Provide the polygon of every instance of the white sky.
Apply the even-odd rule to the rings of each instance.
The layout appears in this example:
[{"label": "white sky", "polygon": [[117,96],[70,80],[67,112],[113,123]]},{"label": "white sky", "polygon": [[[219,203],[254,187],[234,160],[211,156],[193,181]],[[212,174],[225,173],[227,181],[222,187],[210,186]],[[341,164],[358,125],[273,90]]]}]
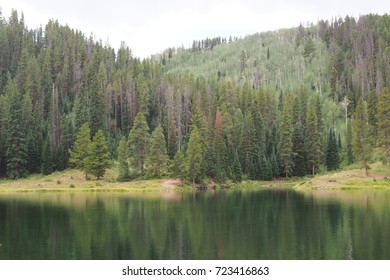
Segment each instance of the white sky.
[{"label": "white sky", "polygon": [[190,46],[192,41],[220,36],[225,37],[233,36],[242,37],[253,33],[297,26],[301,23],[311,22],[315,23],[320,19],[326,19],[330,20],[335,17],[344,17],[348,15],[357,17],[362,14],[375,13],[381,14],[390,13],[390,0],[372,0],[368,1],[354,0],[343,1],[339,0],[302,0],[298,1],[286,0],[242,0],[238,1],[228,0],[199,0],[195,1],[175,0],[108,0],[2,0],[0,6],[3,16],[8,19],[12,8],[24,13],[26,25],[30,28],[44,27],[49,19],[58,19],[61,25],[67,24],[72,28],[81,30],[88,37],[92,32],[96,39],[108,43],[117,50],[122,40],[131,48],[135,56],[143,58],[160,52],[169,47]]}]

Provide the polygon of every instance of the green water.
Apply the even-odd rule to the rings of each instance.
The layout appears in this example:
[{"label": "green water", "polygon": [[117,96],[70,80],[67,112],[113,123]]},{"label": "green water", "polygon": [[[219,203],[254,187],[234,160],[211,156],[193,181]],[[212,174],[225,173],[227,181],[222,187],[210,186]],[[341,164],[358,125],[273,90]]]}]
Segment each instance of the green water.
[{"label": "green water", "polygon": [[136,195],[123,193],[82,193],[0,194],[0,259],[390,259],[390,192],[380,191],[350,191],[301,193],[290,190],[278,189],[255,191],[227,191],[177,194],[173,193]]}]

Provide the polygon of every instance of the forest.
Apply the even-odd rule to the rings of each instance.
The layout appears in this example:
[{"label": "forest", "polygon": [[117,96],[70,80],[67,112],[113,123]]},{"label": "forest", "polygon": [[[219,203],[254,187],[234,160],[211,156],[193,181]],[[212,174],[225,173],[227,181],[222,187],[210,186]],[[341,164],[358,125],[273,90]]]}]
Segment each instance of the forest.
[{"label": "forest", "polygon": [[313,175],[325,170],[336,170],[357,162],[367,173],[375,151],[385,163],[390,157],[390,71],[390,16],[368,15],[335,19],[305,26],[251,35],[244,38],[217,38],[194,41],[190,48],[172,48],[143,60],[133,56],[130,48],[124,44],[117,50],[54,20],[50,20],[44,28],[29,29],[24,22],[24,16],[14,9],[8,19],[0,14],[0,178],[18,179],[34,173],[48,174],[69,168],[77,168],[98,179],[103,177],[106,168],[116,168],[119,173],[118,180],[170,176],[196,183],[212,180],[216,182],[251,180],[270,180],[281,177]]}]

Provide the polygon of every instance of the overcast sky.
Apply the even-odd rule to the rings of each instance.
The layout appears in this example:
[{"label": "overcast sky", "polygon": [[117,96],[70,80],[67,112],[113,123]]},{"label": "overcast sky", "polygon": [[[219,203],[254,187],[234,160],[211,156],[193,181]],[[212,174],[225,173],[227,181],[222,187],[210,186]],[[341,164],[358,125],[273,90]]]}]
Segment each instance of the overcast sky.
[{"label": "overcast sky", "polygon": [[132,49],[134,56],[144,58],[170,47],[183,45],[188,48],[194,39],[201,39],[219,36],[226,37],[233,36],[242,37],[253,33],[297,26],[301,23],[311,22],[315,23],[320,19],[331,19],[335,17],[356,16],[369,13],[385,14],[390,12],[390,0],[372,0],[368,1],[354,0],[325,0],[321,1],[307,0],[296,1],[288,0],[242,0],[238,1],[228,0],[200,0],[196,1],[174,0],[81,0],[2,0],[0,4],[3,17],[8,18],[12,8],[24,13],[26,25],[30,28],[44,27],[50,18],[58,19],[61,25],[67,24],[72,28],[81,30],[88,37],[92,32],[97,40],[101,39],[103,43],[108,42],[113,48],[118,48],[122,40]]}]

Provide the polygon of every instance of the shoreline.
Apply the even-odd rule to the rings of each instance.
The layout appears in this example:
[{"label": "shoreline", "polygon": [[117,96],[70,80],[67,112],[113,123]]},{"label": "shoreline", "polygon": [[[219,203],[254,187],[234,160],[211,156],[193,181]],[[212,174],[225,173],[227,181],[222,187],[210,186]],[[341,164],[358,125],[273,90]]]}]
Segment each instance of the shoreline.
[{"label": "shoreline", "polygon": [[245,189],[282,188],[291,188],[297,191],[349,190],[376,189],[390,189],[390,178],[386,169],[387,166],[380,163],[373,163],[370,176],[366,177],[363,171],[357,168],[353,169],[335,171],[324,174],[320,174],[313,177],[293,177],[288,180],[258,181],[243,181],[238,183],[228,182],[220,184],[211,181],[202,186],[201,185],[193,186],[183,183],[181,180],[172,178],[152,179],[140,179],[124,182],[117,182],[115,178],[117,177],[116,171],[112,169],[108,170],[106,176],[102,179],[98,180],[94,179],[88,180],[85,179],[85,174],[77,170],[71,169],[47,175],[36,174],[22,179],[14,180],[0,179],[0,194],[22,192],[128,192],[176,192],[197,191],[227,189]]}]

